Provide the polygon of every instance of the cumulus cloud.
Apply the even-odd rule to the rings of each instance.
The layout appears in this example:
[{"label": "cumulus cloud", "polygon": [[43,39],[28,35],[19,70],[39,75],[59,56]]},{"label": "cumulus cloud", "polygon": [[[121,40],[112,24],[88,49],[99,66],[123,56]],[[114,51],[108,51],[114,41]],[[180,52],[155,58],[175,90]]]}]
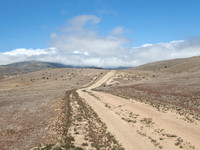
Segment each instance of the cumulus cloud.
[{"label": "cumulus cloud", "polygon": [[52,47],[44,49],[16,49],[11,51],[5,52],[0,53],[0,64],[6,64],[19,61],[37,60],[44,61],[56,62],[65,64],[69,65],[80,66],[87,66],[108,67],[131,66],[135,66],[151,62],[160,60],[178,58],[182,58],[200,55],[200,38],[198,37],[192,38],[187,40],[173,41],[167,43],[147,44],[137,47],[131,47],[126,45],[130,43],[129,39],[125,38],[124,34],[127,31],[122,27],[117,27],[110,31],[108,35],[104,36],[99,36],[96,27],[101,20],[102,19],[98,17],[93,15],[82,15],[71,19],[63,26],[60,33],[51,33],[51,41]]},{"label": "cumulus cloud", "polygon": [[102,19],[98,17],[93,15],[82,15],[75,17],[68,21],[66,25],[64,27],[63,25],[63,30],[62,28],[63,32],[69,33],[67,32],[73,32],[73,34],[77,33],[78,34],[85,34],[87,33],[88,35],[88,31],[86,29],[87,25],[91,28],[92,26],[90,25],[93,25],[98,24],[101,20]]},{"label": "cumulus cloud", "polygon": [[11,51],[5,52],[2,54],[9,56],[17,56],[19,55],[31,57],[32,56],[38,56],[46,54],[46,55],[49,54],[47,55],[51,54],[55,54],[55,50],[57,49],[53,48],[49,48],[50,51],[46,51],[46,49],[38,49],[32,50],[34,49],[29,49],[19,48],[21,49],[16,49]]},{"label": "cumulus cloud", "polygon": [[117,27],[115,28],[111,31],[111,35],[115,36],[118,35],[122,35],[127,32],[128,32],[128,30],[124,30],[124,28],[122,27]]},{"label": "cumulus cloud", "polygon": [[53,56],[57,55],[57,49],[53,47],[49,47],[51,48],[43,49],[27,49],[23,48],[15,49],[14,50],[0,53],[0,65],[4,65],[7,64],[22,61],[37,60],[44,61],[48,61],[44,59],[49,58],[47,59],[52,60]]},{"label": "cumulus cloud", "polygon": [[[64,52],[72,53],[74,51],[79,51],[80,53],[87,52],[89,57],[106,57],[110,56],[117,55],[119,51],[123,51],[121,45],[128,42],[127,38],[114,36],[112,34],[105,36],[98,36],[98,35],[97,31],[95,31],[93,26],[98,23],[102,20],[98,17],[91,15],[82,15],[76,17],[72,19],[63,27],[62,32],[57,35],[56,33],[52,33],[51,38],[52,36],[52,46],[53,46]],[[116,29],[113,31],[119,33],[124,31],[121,27],[120,29]]]}]

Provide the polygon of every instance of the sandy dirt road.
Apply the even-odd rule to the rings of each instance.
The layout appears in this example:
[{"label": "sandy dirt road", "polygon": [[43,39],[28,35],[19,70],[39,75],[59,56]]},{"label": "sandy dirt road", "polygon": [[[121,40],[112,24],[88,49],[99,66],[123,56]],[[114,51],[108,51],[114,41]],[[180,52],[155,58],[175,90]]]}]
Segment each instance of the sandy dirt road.
[{"label": "sandy dirt road", "polygon": [[194,149],[200,149],[200,141],[199,143],[200,135],[200,122],[189,123],[184,120],[176,114],[172,112],[165,113],[161,112],[150,106],[146,104],[141,103],[134,100],[129,100],[106,93],[94,91],[92,89],[97,87],[109,80],[115,73],[115,71],[110,71],[100,80],[89,87],[88,88],[80,89],[77,91],[80,96],[85,99],[88,104],[94,109],[102,120],[107,125],[108,129],[116,138],[122,145],[125,149],[129,150],[164,149],[168,150],[183,149],[191,150]]}]

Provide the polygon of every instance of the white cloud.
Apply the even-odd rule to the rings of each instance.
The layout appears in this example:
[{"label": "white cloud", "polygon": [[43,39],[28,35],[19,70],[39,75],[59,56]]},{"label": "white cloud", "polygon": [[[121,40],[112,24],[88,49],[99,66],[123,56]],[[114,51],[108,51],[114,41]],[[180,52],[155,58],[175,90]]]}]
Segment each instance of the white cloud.
[{"label": "white cloud", "polygon": [[31,49],[27,49],[23,48],[17,49],[11,51],[5,52],[2,54],[9,56],[19,56],[17,55],[30,56],[28,57],[33,56],[38,56],[46,54],[50,55],[48,54],[55,54],[56,48],[52,48],[54,47],[48,49],[50,50],[48,51],[45,49],[34,49],[36,50]]},{"label": "white cloud", "polygon": [[7,64],[15,62],[23,61],[36,60],[47,61],[46,58],[50,59],[57,54],[57,49],[54,47],[49,47],[51,48],[43,49],[27,49],[23,48],[15,49],[14,50],[0,53],[0,65]]},{"label": "white cloud", "polygon": [[124,30],[124,28],[122,27],[117,27],[115,28],[111,31],[111,35],[115,36],[118,35],[122,35],[127,32],[128,32],[128,30]]},{"label": "white cloud", "polygon": [[63,63],[68,65],[83,66],[113,67],[124,66],[135,66],[146,63],[160,60],[177,58],[181,58],[195,56],[200,55],[200,38],[198,37],[193,38],[186,40],[174,41],[167,43],[147,44],[137,47],[123,46],[130,42],[130,40],[124,37],[123,34],[126,30],[121,27],[117,27],[112,30],[109,35],[103,36],[99,36],[97,31],[95,30],[95,26],[100,22],[101,18],[91,15],[82,15],[76,17],[72,19],[62,28],[61,33],[51,33],[51,39],[52,47],[44,49],[17,49],[10,51],[0,53],[0,64],[6,64],[19,61],[37,60]]},{"label": "white cloud", "polygon": [[[121,51],[122,49],[121,45],[129,41],[125,38],[121,37],[117,37],[113,35],[102,36],[98,36],[98,32],[93,29],[95,24],[99,23],[101,19],[95,16],[91,15],[82,15],[74,18],[70,20],[69,21],[63,28],[61,33],[57,34],[54,34],[56,33],[51,34],[52,40],[52,46],[53,46],[64,52],[72,53],[72,52],[77,50],[86,52],[91,56],[95,56],[104,57],[116,55],[120,49]],[[118,32],[122,32],[123,28],[120,28]],[[90,28],[87,27],[89,26]]]},{"label": "white cloud", "polygon": [[71,53],[77,54],[84,55],[89,55],[88,52],[85,52],[76,50]]},{"label": "white cloud", "polygon": [[90,29],[92,26],[90,25],[93,25],[98,24],[101,20],[102,19],[98,17],[93,15],[79,15],[81,16],[77,16],[68,21],[66,25],[64,26],[63,27],[62,31],[67,33],[69,32],[73,32],[73,34],[88,34],[88,30],[86,33],[87,26],[88,24]]}]

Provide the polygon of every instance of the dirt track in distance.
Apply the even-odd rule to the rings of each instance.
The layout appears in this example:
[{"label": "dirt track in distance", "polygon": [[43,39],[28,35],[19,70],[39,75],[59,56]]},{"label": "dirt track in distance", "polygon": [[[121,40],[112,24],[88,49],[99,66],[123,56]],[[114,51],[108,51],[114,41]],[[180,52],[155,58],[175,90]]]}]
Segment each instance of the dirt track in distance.
[{"label": "dirt track in distance", "polygon": [[97,113],[102,120],[108,126],[108,130],[114,135],[115,135],[117,140],[121,143],[124,148],[129,150],[135,149],[139,150],[152,149],[158,149],[175,150],[180,148],[187,150],[200,149],[199,138],[200,140],[200,125],[199,121],[192,123],[187,122],[177,114],[173,112],[161,112],[150,106],[150,105],[139,102],[132,99],[126,99],[112,95],[107,93],[94,91],[92,89],[97,87],[109,80],[113,76],[115,72],[111,71],[100,80],[98,82],[87,88],[82,89],[78,90],[79,95],[86,100],[86,101]]}]

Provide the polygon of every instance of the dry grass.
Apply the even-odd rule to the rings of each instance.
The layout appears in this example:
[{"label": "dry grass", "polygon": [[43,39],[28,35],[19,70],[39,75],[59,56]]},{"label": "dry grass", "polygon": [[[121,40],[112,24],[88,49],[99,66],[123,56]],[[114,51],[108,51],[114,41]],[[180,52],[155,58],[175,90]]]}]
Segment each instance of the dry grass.
[{"label": "dry grass", "polygon": [[[147,103],[155,107],[159,110],[164,112],[172,109],[177,111],[181,115],[186,115],[186,119],[190,122],[196,119],[199,120],[200,118],[200,72],[199,70],[193,71],[195,70],[189,71],[183,71],[183,67],[181,73],[164,72],[162,71],[158,72],[147,70],[149,71],[143,70],[129,70],[119,71],[113,78],[110,84],[105,84],[96,90],[101,90],[107,92],[129,99],[129,98],[133,98],[139,101]],[[192,118],[188,118],[187,114],[191,114]]]},{"label": "dry grass", "polygon": [[84,99],[80,98],[76,91],[75,90],[71,90],[66,92],[62,102],[62,112],[60,115],[59,124],[56,125],[57,137],[61,137],[58,140],[44,147],[38,147],[34,149],[40,149],[44,148],[48,149],[52,148],[69,149],[107,149],[107,148],[111,149],[115,149],[122,150],[123,149],[118,143],[114,137],[114,136],[110,134],[107,130],[106,124],[102,122],[98,116],[90,106],[86,103]]},{"label": "dry grass", "polygon": [[76,88],[79,88],[92,81],[94,77],[99,77],[104,75],[105,71],[101,70],[89,69],[51,69],[49,70],[39,71],[21,75],[13,76],[9,76],[4,79],[0,79],[0,145],[1,149],[29,149],[36,146],[45,145],[52,142],[56,140],[53,133],[48,130],[52,123],[58,115],[60,108],[58,104],[61,100],[61,98],[65,92],[65,91]]}]

